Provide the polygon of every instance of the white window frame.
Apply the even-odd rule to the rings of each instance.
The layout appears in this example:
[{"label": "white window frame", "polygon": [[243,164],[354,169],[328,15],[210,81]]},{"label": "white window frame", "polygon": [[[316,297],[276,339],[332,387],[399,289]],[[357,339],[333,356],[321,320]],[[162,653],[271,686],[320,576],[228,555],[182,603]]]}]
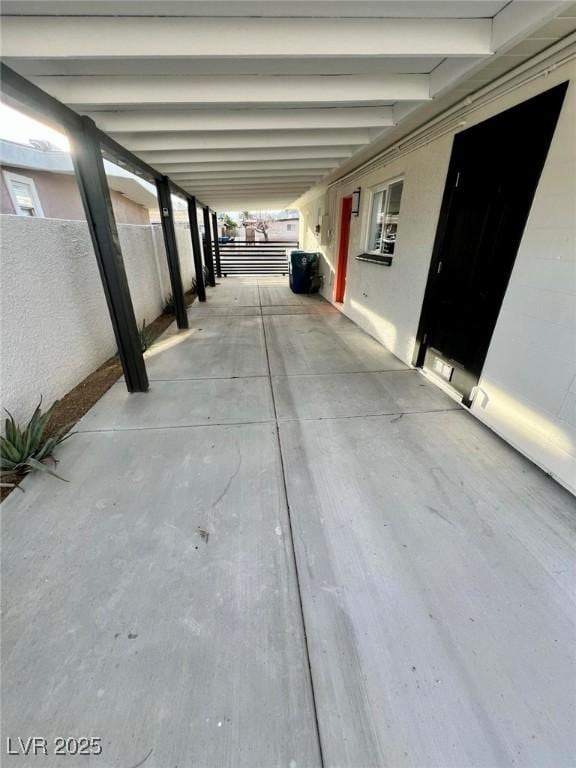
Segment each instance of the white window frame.
[{"label": "white window frame", "polygon": [[[371,248],[373,221],[372,217],[374,202],[377,195],[382,192],[386,192],[386,201],[389,188],[402,181],[402,196],[404,195],[405,176],[399,176],[390,179],[374,187],[370,191],[370,197],[367,212],[367,223],[365,241],[365,249],[367,253],[374,255],[385,255],[382,250]],[[393,256],[397,255],[395,248]],[[402,198],[400,204],[400,211],[402,204]],[[399,212],[399,218],[398,225],[399,227],[400,216]]]},{"label": "white window frame", "polygon": [[13,181],[29,185],[36,215],[36,217],[44,217],[44,213],[39,198],[34,180],[30,177],[23,176],[9,171],[3,171],[3,174],[10,198],[14,207],[16,214],[22,216],[27,216],[18,203],[17,198],[12,186]]}]

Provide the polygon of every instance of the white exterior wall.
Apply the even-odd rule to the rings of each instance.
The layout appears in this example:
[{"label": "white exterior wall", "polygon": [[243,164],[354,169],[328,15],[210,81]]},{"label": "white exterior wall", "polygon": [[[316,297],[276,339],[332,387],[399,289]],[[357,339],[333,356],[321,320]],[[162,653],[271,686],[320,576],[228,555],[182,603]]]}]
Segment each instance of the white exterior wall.
[{"label": "white exterior wall", "polygon": [[[175,225],[177,245],[179,256],[182,279],[185,292],[190,290],[195,273],[192,249],[191,240],[191,236],[189,224],[177,223]],[[166,275],[168,279],[167,265],[166,267]],[[164,265],[167,261],[164,257]]]},{"label": "white exterior wall", "polygon": [[170,293],[170,287],[163,247],[159,248],[156,245],[152,226],[124,225],[118,225],[121,248],[131,296],[137,321],[140,325],[144,320],[148,323],[152,322],[163,310],[165,297]]},{"label": "white exterior wall", "polygon": [[[86,222],[1,215],[0,296],[1,317],[0,328],[1,357],[0,380],[2,406],[10,410],[19,421],[28,418],[42,393],[45,405],[61,397],[116,352],[116,345],[88,228]],[[118,225],[118,229],[132,299],[138,323],[153,321],[162,311],[164,298],[171,292],[161,230],[159,226]],[[178,237],[186,291],[190,286],[192,271],[191,246],[186,254],[185,237]]]},{"label": "white exterior wall", "polygon": [[[576,493],[576,193],[576,66],[573,61],[499,98],[465,117],[467,128],[564,81],[571,80],[558,125],[532,207],[471,412]],[[312,191],[301,206],[303,247],[324,253],[324,296],[332,301],[338,244],[340,202],[358,186],[362,188],[361,215],[352,219],[345,301],[340,309],[407,363],[411,363],[454,134],[449,133],[385,165],[325,190]],[[370,188],[399,176],[405,178],[396,249],[391,268],[357,261],[354,257],[365,249],[370,205]],[[313,230],[323,212],[329,212],[332,236],[328,246],[321,246]]]}]

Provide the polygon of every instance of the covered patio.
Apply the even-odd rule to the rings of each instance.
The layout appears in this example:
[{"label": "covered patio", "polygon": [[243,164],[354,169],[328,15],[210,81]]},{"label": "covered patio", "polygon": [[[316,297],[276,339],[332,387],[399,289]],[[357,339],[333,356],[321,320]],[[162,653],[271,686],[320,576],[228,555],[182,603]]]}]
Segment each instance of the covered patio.
[{"label": "covered patio", "polygon": [[[65,483],[48,476],[31,476],[6,500],[3,512],[4,600],[3,678],[4,736],[99,736],[103,755],[82,758],[89,765],[217,768],[435,766],[569,766],[574,755],[573,580],[573,497],[416,371],[408,367],[323,299],[291,294],[284,278],[229,278],[209,291],[209,301],[189,308],[189,329],[171,328],[146,354],[150,392],[129,395],[120,381],[91,409],[57,455]],[[50,752],[44,766],[74,764]]]},{"label": "covered patio", "polygon": [[[63,481],[36,471],[14,488],[2,507],[2,731],[6,764],[124,768],[569,768],[576,752],[574,636],[576,414],[574,180],[576,5],[565,0],[414,0],[138,0],[4,0],[2,10],[1,104],[40,121],[67,140],[85,220],[44,219],[40,204],[9,215],[3,270],[3,403],[22,424],[27,407],[63,398],[112,358],[124,374],[84,415],[55,454]],[[149,187],[159,215],[140,238],[117,226],[106,169],[111,162]],[[238,225],[290,209],[299,219],[290,241],[269,241],[266,226],[228,246],[226,219],[238,213]],[[292,293],[286,276],[261,276],[264,268],[287,271],[291,248],[315,253],[308,295]],[[173,322],[149,348],[146,320]],[[64,368],[67,383],[49,390]],[[33,192],[33,177],[15,181]]]}]

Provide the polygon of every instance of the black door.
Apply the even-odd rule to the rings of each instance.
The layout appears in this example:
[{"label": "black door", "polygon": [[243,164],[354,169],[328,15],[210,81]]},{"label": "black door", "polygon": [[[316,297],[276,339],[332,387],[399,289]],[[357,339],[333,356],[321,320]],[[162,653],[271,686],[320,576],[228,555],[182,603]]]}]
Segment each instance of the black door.
[{"label": "black door", "polygon": [[567,87],[564,83],[457,135],[454,142],[419,329],[419,347],[415,365],[428,367],[448,381],[468,401],[472,389],[479,379],[535,192],[548,151]]}]

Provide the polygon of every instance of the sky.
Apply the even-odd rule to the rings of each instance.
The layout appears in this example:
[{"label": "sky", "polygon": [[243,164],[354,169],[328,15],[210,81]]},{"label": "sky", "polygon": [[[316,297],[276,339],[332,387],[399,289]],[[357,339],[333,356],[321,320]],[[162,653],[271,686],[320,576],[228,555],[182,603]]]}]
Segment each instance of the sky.
[{"label": "sky", "polygon": [[28,139],[37,139],[50,141],[56,147],[63,150],[69,150],[68,141],[64,135],[45,125],[3,104],[0,104],[0,138],[24,144],[28,143]]}]

